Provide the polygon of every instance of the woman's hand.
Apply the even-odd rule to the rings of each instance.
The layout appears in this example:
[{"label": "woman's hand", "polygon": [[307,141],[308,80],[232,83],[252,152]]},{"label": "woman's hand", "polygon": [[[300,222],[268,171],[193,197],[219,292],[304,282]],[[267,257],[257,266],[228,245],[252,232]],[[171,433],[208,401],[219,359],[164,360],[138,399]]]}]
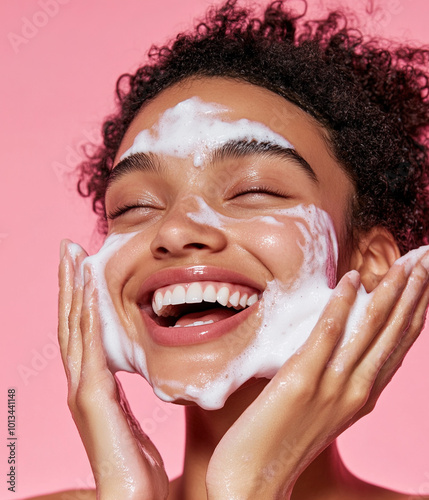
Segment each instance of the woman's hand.
[{"label": "woman's hand", "polygon": [[222,499],[289,498],[296,480],[311,461],[348,427],[373,409],[379,396],[400,365],[404,357],[423,327],[429,298],[428,276],[429,264],[429,250],[413,265],[403,261],[395,263],[371,295],[366,314],[362,315],[358,335],[343,345],[341,339],[360,285],[360,278],[356,271],[348,272],[341,280],[304,347],[287,361],[258,397],[239,418],[220,441],[209,464],[206,481],[209,500]]},{"label": "woman's hand", "polygon": [[120,385],[108,368],[102,345],[97,298],[97,294],[89,267],[82,264],[87,254],[77,245],[73,245],[73,257],[69,249],[69,244],[65,240],[62,244],[62,257],[59,270],[60,293],[59,298],[59,341],[62,358],[68,381],[68,404],[84,444],[95,478],[98,499],[127,500],[158,500],[168,498],[168,481],[161,457],[153,444],[143,432],[131,412]]}]

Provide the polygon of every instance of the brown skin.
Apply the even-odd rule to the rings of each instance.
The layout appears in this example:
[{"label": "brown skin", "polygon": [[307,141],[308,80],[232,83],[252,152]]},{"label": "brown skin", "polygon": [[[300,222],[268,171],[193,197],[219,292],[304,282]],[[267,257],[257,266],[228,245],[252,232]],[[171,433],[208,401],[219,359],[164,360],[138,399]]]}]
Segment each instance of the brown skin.
[{"label": "brown skin", "polygon": [[[354,189],[341,167],[333,158],[325,140],[327,134],[311,117],[277,95],[246,83],[217,78],[188,81],[166,90],[146,105],[130,126],[118,153],[118,157],[129,148],[138,132],[153,126],[164,111],[195,95],[208,102],[217,102],[227,107],[229,120],[245,118],[265,124],[291,142],[316,173],[320,182],[314,183],[298,169],[285,164],[294,196],[286,199],[262,195],[262,208],[268,215],[272,209],[313,203],[331,215],[338,237],[340,248],[337,294],[332,298],[304,347],[283,366],[272,380],[253,380],[234,393],[221,410],[205,411],[193,404],[186,407],[187,432],[184,474],[170,484],[168,500],[189,500],[239,498],[289,498],[293,500],[400,499],[408,496],[369,485],[351,475],[343,465],[336,449],[335,438],[344,430],[370,411],[421,330],[429,297],[428,282],[429,256],[410,269],[393,264],[400,254],[391,234],[380,228],[374,228],[353,246],[347,238],[347,209]],[[59,338],[69,384],[69,405],[85,446],[96,480],[99,499],[158,499],[167,497],[166,477],[157,451],[132,422],[132,418],[119,404],[121,397],[103,354],[96,305],[96,293],[89,270],[82,283],[74,272],[86,254],[82,251],[75,263],[64,246],[60,270],[60,315]],[[217,210],[226,214],[229,206],[220,195],[210,198],[204,187],[213,184],[208,168],[196,175],[191,159],[170,159],[169,178],[158,179],[168,200],[162,214],[146,231],[140,257],[148,266],[133,267],[133,253],[126,261],[129,267],[117,270],[118,277],[134,275],[129,270],[138,268],[138,284],[152,273],[170,266],[204,263],[235,269],[265,283],[274,277],[282,278],[294,270],[286,267],[277,256],[280,252],[261,253],[244,231],[239,238],[226,230],[222,234],[189,223],[180,211],[189,210],[185,202],[191,188]],[[356,268],[367,291],[375,290],[368,319],[354,345],[340,348],[338,343],[356,296],[356,274],[344,274]],[[179,353],[184,363],[193,364],[188,347],[171,353],[171,349],[152,349],[148,342],[144,346],[155,377],[160,366],[171,370]],[[117,310],[123,302],[124,316],[133,314],[136,293],[133,280],[119,278],[112,294]],[[130,175],[106,197],[107,211],[114,209],[123,195],[130,196],[138,180]],[[258,179],[283,183],[276,174],[279,165],[256,159]],[[134,229],[136,220],[128,215],[110,223],[109,232],[126,232]],[[211,350],[223,351],[222,339],[196,347],[201,357]],[[332,366],[340,357],[345,368],[340,374]],[[276,112],[280,107],[288,120],[276,120]],[[145,452],[156,458],[157,466],[150,466]],[[109,474],[102,474],[106,456],[110,464]],[[141,180],[141,189],[152,180],[147,177]],[[60,499],[61,495],[38,498]],[[260,473],[264,470],[271,472],[269,476]]]}]

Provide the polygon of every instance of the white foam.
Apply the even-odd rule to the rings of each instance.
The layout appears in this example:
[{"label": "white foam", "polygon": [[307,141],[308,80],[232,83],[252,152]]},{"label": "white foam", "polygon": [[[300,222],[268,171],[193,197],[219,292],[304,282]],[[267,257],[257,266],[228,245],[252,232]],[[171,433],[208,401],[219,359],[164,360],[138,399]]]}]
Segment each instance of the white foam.
[{"label": "white foam", "polygon": [[163,154],[182,158],[193,157],[194,167],[203,167],[208,154],[232,140],[255,140],[277,145],[289,149],[294,148],[286,139],[263,124],[243,119],[231,122],[224,119],[220,116],[229,110],[213,103],[207,103],[196,97],[192,97],[165,111],[154,127],[139,132],[135,138],[132,146],[120,157],[121,161],[132,154],[141,153]]},{"label": "white foam", "polygon": [[[170,402],[179,399],[193,401],[205,409],[220,409],[230,394],[252,377],[272,378],[281,366],[304,345],[329,300],[335,292],[336,265],[338,254],[336,238],[332,223],[328,214],[313,205],[307,206],[300,205],[293,208],[275,211],[273,216],[251,218],[267,225],[267,232],[273,223],[284,224],[276,218],[289,217],[294,220],[302,235],[305,243],[301,247],[304,260],[300,270],[292,286],[275,279],[267,284],[256,319],[255,331],[238,331],[229,338],[232,348],[234,344],[243,344],[254,334],[254,340],[237,358],[232,360],[225,370],[216,374],[203,374],[201,385],[185,384],[179,380],[153,380],[147,370],[145,353],[140,345],[131,341],[117,314],[106,283],[105,270],[110,259],[138,233],[124,234],[114,234],[108,237],[98,253],[85,259],[84,264],[90,265],[98,292],[103,341],[110,368],[114,371],[122,370],[139,373],[147,379],[160,399]],[[372,296],[361,286],[350,314],[342,341],[342,346],[351,341],[359,332],[359,324],[366,316],[366,308]],[[200,217],[194,212],[187,214],[204,225],[211,221],[217,228],[239,220],[218,214],[199,199]],[[402,257],[396,263],[413,266],[428,248],[422,247]],[[76,257],[81,247],[72,243],[69,247],[71,255]],[[165,385],[176,392],[172,395],[167,393],[160,387]],[[340,361],[335,368],[340,371],[342,367]],[[204,372],[203,364],[200,372]]]},{"label": "white foam", "polygon": [[[338,256],[337,243],[333,226],[328,214],[314,206],[305,207],[301,205],[288,209],[273,211],[276,216],[286,216],[295,219],[305,242],[301,247],[303,252],[304,262],[292,288],[278,280],[269,282],[263,294],[262,308],[259,312],[260,325],[252,344],[244,350],[240,356],[231,362],[226,370],[211,381],[200,386],[188,385],[185,389],[185,398],[195,402],[205,409],[217,409],[222,407],[229,395],[251,378],[272,378],[284,363],[302,347],[310,335],[326,305],[335,293],[336,267]],[[341,347],[354,340],[355,336],[359,334],[361,322],[367,317],[367,308],[374,292],[369,294],[361,284],[349,315],[344,333],[340,342]],[[421,247],[398,259],[395,265],[404,265],[408,273],[429,247]],[[200,199],[201,214],[187,214],[195,221],[208,224],[212,220],[217,220],[212,210]],[[255,217],[251,219],[271,224],[271,220],[264,217]],[[230,218],[218,215],[218,219],[224,227]],[[343,370],[341,357],[333,368],[339,371]],[[238,333],[238,339],[231,338],[231,343],[243,341]],[[183,394],[177,393],[176,398],[183,398]]]},{"label": "white foam", "polygon": [[[196,223],[226,230],[230,224],[249,222],[265,225],[267,236],[287,222],[293,221],[302,236],[303,243],[296,242],[302,250],[303,263],[293,283],[283,283],[276,279],[268,283],[259,306],[253,329],[224,335],[235,347],[248,346],[222,371],[206,370],[205,364],[201,363],[201,378],[188,385],[182,380],[155,380],[147,370],[145,353],[138,343],[132,342],[116,311],[107,286],[105,274],[106,265],[136,234],[116,234],[109,236],[99,253],[84,260],[92,267],[99,296],[99,307],[102,324],[102,335],[106,353],[112,370],[136,371],[148,380],[157,395],[165,401],[183,399],[195,402],[204,408],[215,409],[222,407],[230,394],[252,377],[272,377],[285,362],[304,345],[324,308],[334,291],[338,253],[336,238],[330,216],[315,206],[298,206],[283,210],[273,210],[270,214],[241,221],[218,213],[201,198],[196,197],[198,210],[186,215]],[[267,142],[287,148],[294,148],[287,140],[264,125],[244,119],[232,122],[227,120],[227,110],[218,105],[207,103],[193,97],[166,111],[151,129],[141,131],[135,138],[133,145],[122,155],[121,160],[135,153],[147,153],[171,155],[180,158],[192,157],[194,166],[204,167],[208,154],[232,140],[239,140]],[[351,341],[358,330],[359,321],[364,317],[370,295],[361,287],[347,325],[343,343]],[[405,258],[412,265],[418,257],[417,253]]]},{"label": "white foam", "polygon": [[[335,284],[338,253],[337,243],[333,226],[330,217],[323,211],[312,205],[308,207],[301,205],[286,209],[273,211],[273,216],[254,217],[250,220],[266,224],[269,233],[269,225],[282,224],[277,218],[289,217],[294,220],[304,239],[304,243],[301,247],[304,261],[292,286],[276,280],[269,282],[264,292],[257,318],[258,324],[254,340],[242,353],[238,358],[233,360],[224,372],[202,386],[188,385],[185,389],[185,398],[194,401],[205,409],[217,409],[223,406],[228,396],[249,379],[253,377],[271,378],[278,370],[306,341],[333,292]],[[202,211],[200,217],[193,213],[187,215],[203,224],[215,219],[202,200],[198,200]],[[241,332],[231,335],[231,344],[243,342],[241,335],[250,337],[253,332]],[[224,226],[230,218],[219,215],[219,219]],[[361,306],[365,307],[364,301],[360,300]],[[184,396],[178,393],[175,398]]]},{"label": "white foam", "polygon": [[100,317],[103,343],[109,366],[113,372],[121,370],[132,372],[138,372],[148,379],[145,354],[141,346],[136,343],[131,341],[120,320],[112,300],[108,287],[105,274],[106,266],[112,257],[138,233],[129,233],[125,234],[111,234],[105,241],[99,252],[84,259],[83,266],[88,265],[92,272],[94,283],[98,293],[98,309]]},{"label": "white foam", "polygon": [[232,219],[219,213],[214,210],[205,202],[203,198],[196,196],[195,199],[197,203],[198,207],[198,211],[194,212],[187,212],[187,217],[199,224],[210,226],[219,229],[223,228],[225,223],[227,223]]}]

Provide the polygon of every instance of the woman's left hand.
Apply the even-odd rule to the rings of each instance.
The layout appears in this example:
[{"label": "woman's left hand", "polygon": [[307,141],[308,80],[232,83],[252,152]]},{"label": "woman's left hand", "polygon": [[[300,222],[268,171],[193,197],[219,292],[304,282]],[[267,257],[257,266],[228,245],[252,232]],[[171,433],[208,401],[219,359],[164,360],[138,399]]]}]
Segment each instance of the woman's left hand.
[{"label": "woman's left hand", "polygon": [[402,261],[395,263],[371,295],[369,304],[361,320],[359,333],[350,341],[342,344],[341,340],[360,284],[359,274],[355,271],[346,274],[340,281],[305,345],[286,362],[257,398],[239,418],[220,441],[209,463],[206,480],[209,500],[264,498],[268,499],[289,498],[297,478],[312,461],[347,428],[374,408],[377,399],[400,365],[405,355],[418,336],[423,326],[429,298],[429,250],[413,266]]},{"label": "woman's left hand", "polygon": [[70,250],[70,244],[65,241],[62,246],[62,257],[59,270],[59,340],[61,353],[68,383],[68,404],[86,450],[96,483],[97,499],[106,500],[159,500],[168,498],[168,478],[164,469],[162,458],[154,445],[143,432],[131,411],[118,380],[108,367],[102,341],[101,318],[99,313],[98,294],[90,266],[83,261],[88,256],[80,246],[74,245],[73,256]]}]

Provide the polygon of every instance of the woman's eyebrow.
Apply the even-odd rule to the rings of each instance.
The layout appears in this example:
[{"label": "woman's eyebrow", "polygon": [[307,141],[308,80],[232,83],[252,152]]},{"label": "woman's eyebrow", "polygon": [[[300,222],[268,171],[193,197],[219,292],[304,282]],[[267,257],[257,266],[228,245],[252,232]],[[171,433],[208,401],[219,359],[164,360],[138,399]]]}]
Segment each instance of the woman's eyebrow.
[{"label": "woman's eyebrow", "polygon": [[125,175],[138,171],[143,172],[158,172],[162,170],[162,166],[155,154],[139,152],[126,157],[117,164],[110,172],[107,181],[107,186],[106,191],[110,188],[112,184],[116,182]]},{"label": "woman's eyebrow", "polygon": [[[318,178],[311,166],[294,148],[288,148],[272,142],[263,142],[254,140],[232,140],[213,150],[210,155],[210,164],[213,165],[218,162],[228,159],[236,159],[254,155],[269,157],[274,157],[294,161],[307,175],[313,182],[318,183]],[[139,152],[126,157],[122,160],[111,170],[108,178],[106,192],[111,186],[111,185],[126,175],[135,172],[159,172],[164,168],[158,157],[152,153],[147,153]]]},{"label": "woman's eyebrow", "polygon": [[211,164],[228,159],[240,158],[253,155],[272,157],[289,160],[293,160],[309,177],[313,182],[318,183],[319,181],[315,172],[308,162],[293,148],[288,148],[272,142],[262,142],[255,139],[251,140],[232,140],[217,148],[211,154]]}]

